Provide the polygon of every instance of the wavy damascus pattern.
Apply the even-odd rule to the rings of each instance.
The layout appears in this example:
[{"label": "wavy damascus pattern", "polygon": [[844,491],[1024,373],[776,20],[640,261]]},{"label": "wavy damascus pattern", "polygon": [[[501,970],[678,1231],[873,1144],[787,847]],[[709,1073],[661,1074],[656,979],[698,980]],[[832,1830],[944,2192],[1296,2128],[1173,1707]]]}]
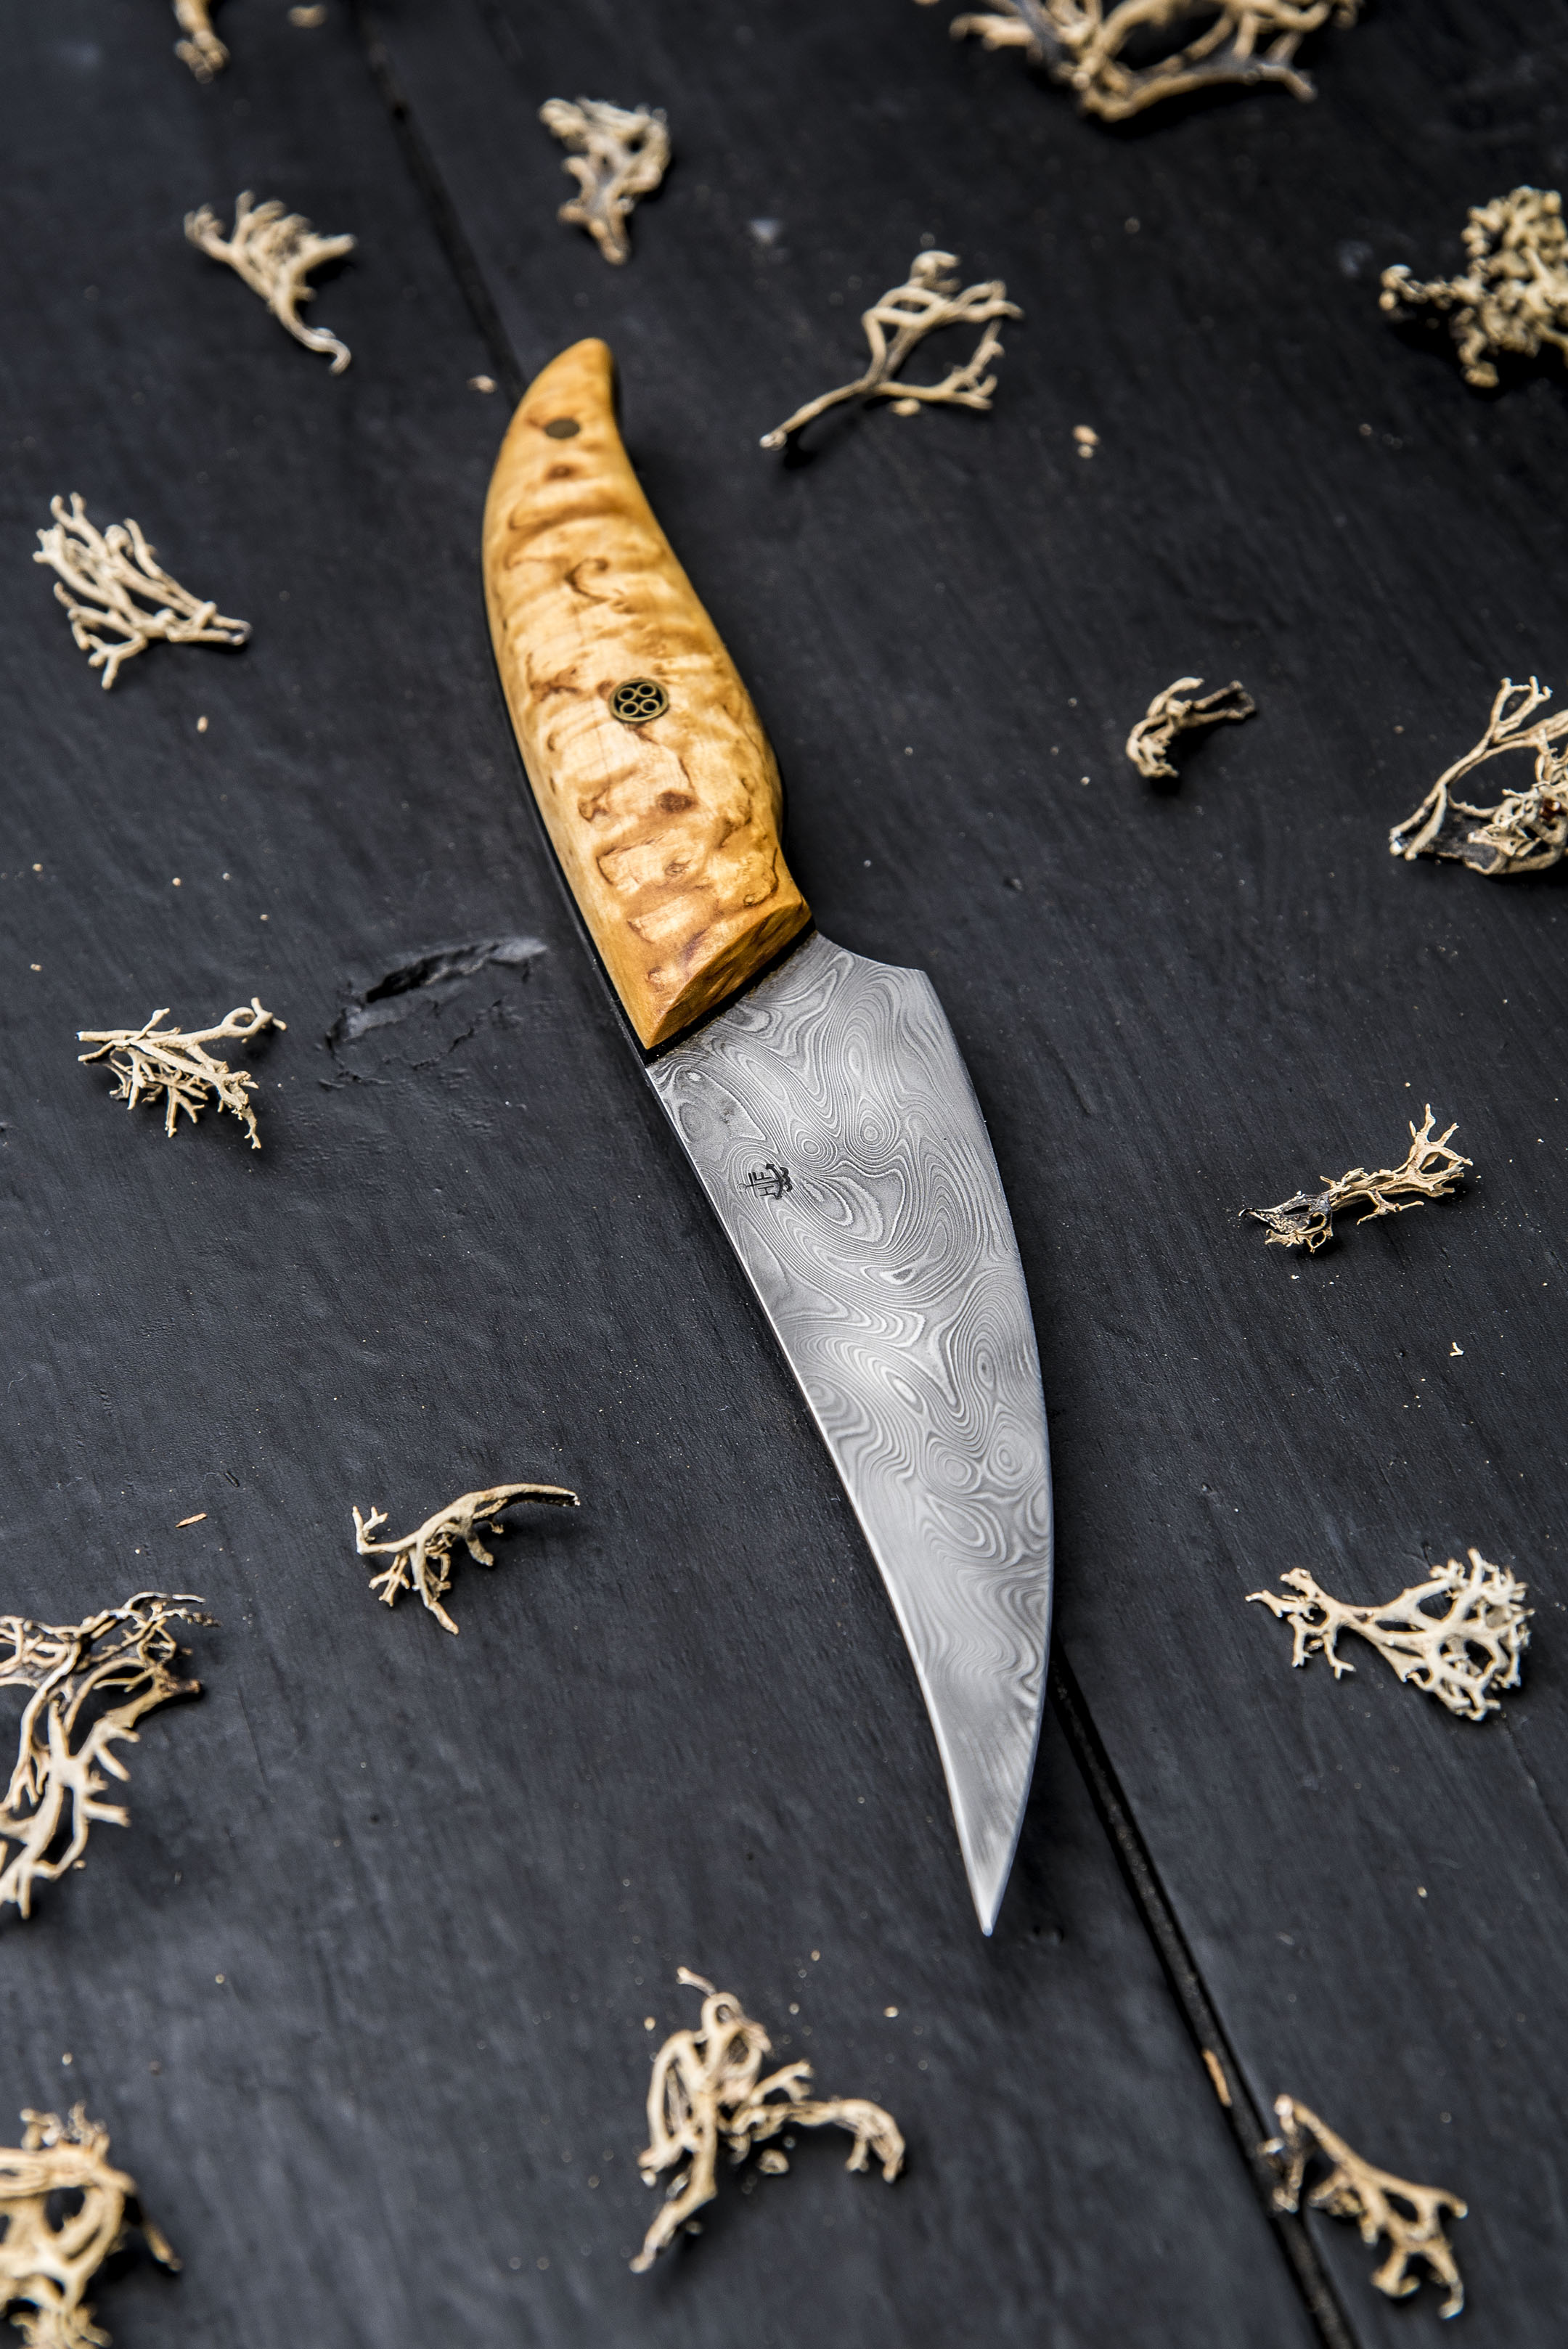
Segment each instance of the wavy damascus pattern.
[{"label": "wavy damascus pattern", "polygon": [[971,1888],[984,1930],[990,1932],[1011,1863],[1037,1743],[1050,1610],[1051,1525],[1047,1440],[1035,1343],[1012,1224],[981,1112],[941,1007],[926,976],[858,958],[815,935],[735,1005],[652,1063],[647,1071],[756,1290],[830,1449],[888,1590],[918,1671],[940,1751]]}]

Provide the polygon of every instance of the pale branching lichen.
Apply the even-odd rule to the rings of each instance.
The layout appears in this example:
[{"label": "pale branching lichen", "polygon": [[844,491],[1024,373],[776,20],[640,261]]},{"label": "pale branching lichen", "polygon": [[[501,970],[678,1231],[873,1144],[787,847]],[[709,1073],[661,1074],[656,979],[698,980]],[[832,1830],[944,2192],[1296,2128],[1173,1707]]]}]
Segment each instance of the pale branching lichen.
[{"label": "pale branching lichen", "polygon": [[166,1135],[173,1137],[181,1110],[194,1122],[210,1098],[243,1122],[254,1150],[262,1147],[256,1116],[248,1096],[257,1081],[248,1071],[234,1069],[203,1048],[224,1038],[249,1039],[270,1028],[285,1030],[287,1023],[265,1009],[254,997],[250,1005],[236,1007],[219,1024],[199,1031],[158,1029],[169,1008],[159,1008],[140,1029],[78,1032],[78,1040],[96,1048],[78,1057],[83,1064],[107,1059],[118,1080],[109,1098],[125,1101],[132,1109],[141,1098],[167,1097]]},{"label": "pale branching lichen", "polygon": [[306,283],[310,271],[355,249],[356,238],[348,233],[327,238],[317,235],[302,215],[286,213],[283,202],[274,200],[256,205],[251,191],[238,196],[232,234],[226,239],[213,208],[205,205],[184,218],[187,238],[207,255],[230,265],[265,303],[274,316],[296,340],[312,351],[333,354],[330,371],[336,375],[349,367],[351,356],[348,347],[327,330],[308,328],[297,315],[300,304],[315,299],[316,289]]},{"label": "pale branching lichen", "polygon": [[174,44],[176,56],[186,64],[199,83],[207,83],[229,63],[229,52],[212,28],[210,0],[173,0],[173,11],[182,37]]},{"label": "pale branching lichen", "polygon": [[1447,316],[1467,382],[1480,389],[1499,384],[1498,357],[1535,357],[1549,345],[1568,358],[1568,237],[1559,192],[1523,186],[1482,206],[1471,208],[1463,237],[1469,265],[1455,279],[1418,282],[1404,264],[1383,272],[1380,307],[1398,320],[1424,310],[1433,329]]},{"label": "pale branching lichen", "polygon": [[[121,666],[155,640],[241,646],[251,636],[250,624],[221,616],[212,601],[200,601],[161,568],[135,520],[127,519],[101,534],[87,516],[80,494],[72,493],[69,512],[58,495],[51,501],[54,527],[37,532],[39,549],[32,558],[58,574],[54,594],[66,610],[77,647],[89,654],[89,667],[103,668],[103,689],[112,687]],[[103,630],[119,636],[106,641]]]},{"label": "pale branching lichen", "polygon": [[[855,398],[892,398],[897,414],[914,415],[924,406],[951,404],[986,412],[991,408],[997,379],[985,372],[1003,350],[995,320],[1023,316],[1018,306],[1008,300],[1003,281],[984,282],[959,290],[958,256],[933,249],[917,255],[907,281],[885,293],[860,318],[871,357],[861,377],[804,405],[761,440],[763,448],[781,449],[810,421],[834,406]],[[898,369],[925,336],[954,325],[983,325],[985,331],[971,357],[934,385],[911,384],[899,379]]]},{"label": "pale branching lichen", "polygon": [[1355,1606],[1332,1597],[1306,1569],[1291,1569],[1280,1578],[1293,1591],[1286,1598],[1267,1590],[1248,1594],[1248,1603],[1262,1603],[1293,1628],[1293,1667],[1304,1666],[1314,1653],[1325,1655],[1337,1680],[1355,1668],[1337,1653],[1336,1641],[1342,1630],[1355,1633],[1378,1651],[1401,1682],[1428,1692],[1454,1714],[1479,1722],[1500,1709],[1501,1693],[1520,1686],[1521,1658],[1531,1638],[1527,1587],[1505,1568],[1490,1564],[1471,1547],[1468,1566],[1453,1558],[1382,1606]]},{"label": "pale branching lichen", "polygon": [[[1488,877],[1507,877],[1541,870],[1559,862],[1568,846],[1568,747],[1560,747],[1568,730],[1568,709],[1543,719],[1534,716],[1552,698],[1532,676],[1526,687],[1504,678],[1493,703],[1489,726],[1479,742],[1442,774],[1413,815],[1389,832],[1389,852],[1410,862],[1422,854],[1461,862]],[[1455,787],[1466,775],[1495,757],[1516,750],[1534,750],[1533,782],[1485,807],[1456,797]]]},{"label": "pale branching lichen", "polygon": [[[568,1507],[580,1506],[576,1492],[530,1482],[499,1485],[462,1495],[427,1519],[414,1533],[400,1539],[378,1542],[370,1537],[388,1520],[386,1512],[373,1509],[365,1517],[354,1507],[357,1553],[363,1557],[387,1557],[392,1562],[370,1580],[369,1588],[390,1608],[403,1590],[412,1588],[441,1625],[455,1636],[460,1629],[441,1603],[451,1585],[454,1546],[461,1540],[474,1561],[490,1568],[496,1562],[475,1530],[519,1500]],[[487,1527],[493,1536],[504,1530],[497,1521]]]},{"label": "pale branching lichen", "polygon": [[78,2103],[67,2117],[24,2108],[22,2146],[0,2150],[0,2313],[21,2310],[11,2317],[29,2349],[109,2349],[110,2335],[96,2324],[87,2291],[106,2261],[127,2242],[133,2229],[140,2233],[151,2255],[167,2270],[177,2271],[182,2264],[161,2232],[139,2209],[135,2180],[109,2163],[109,2135]]},{"label": "pale branching lichen", "polygon": [[1183,677],[1154,697],[1144,717],[1134,726],[1126,742],[1126,756],[1149,781],[1176,782],[1180,778],[1169,754],[1178,735],[1224,721],[1240,722],[1256,714],[1256,706],[1238,680],[1198,698],[1203,680],[1196,677]]},{"label": "pale branching lichen", "polygon": [[629,259],[631,249],[627,223],[637,202],[660,186],[672,151],[663,109],[625,109],[606,101],[580,98],[575,104],[559,98],[549,99],[540,109],[539,120],[570,150],[562,167],[578,181],[579,194],[561,206],[557,217],[566,224],[582,226],[593,238],[607,261],[618,265]]},{"label": "pale branching lichen", "polygon": [[1225,84],[1278,84],[1303,100],[1314,97],[1314,84],[1293,60],[1302,40],[1329,22],[1348,27],[1359,15],[1360,0],[998,0],[995,7],[958,16],[949,28],[955,38],[977,35],[988,49],[1020,48],[1029,61],[1074,91],[1080,111],[1110,122],[1123,120],[1159,100]]},{"label": "pale branching lichen", "polygon": [[1369,1171],[1357,1165],[1337,1179],[1320,1177],[1324,1188],[1315,1194],[1303,1191],[1270,1208],[1243,1208],[1239,1212],[1268,1226],[1267,1244],[1301,1247],[1313,1254],[1333,1237],[1333,1216],[1346,1204],[1366,1203],[1367,1212],[1355,1220],[1364,1223],[1447,1195],[1458,1187],[1463,1170],[1473,1164],[1449,1146],[1457,1122],[1438,1136],[1433,1136],[1434,1113],[1428,1103],[1420,1128],[1410,1123],[1411,1147],[1402,1166]]},{"label": "pale branching lichen", "polygon": [[144,1713],[173,1698],[198,1694],[200,1682],[181,1677],[173,1667],[183,1651],[169,1626],[175,1622],[212,1625],[194,1597],[145,1592],[74,1625],[50,1626],[16,1616],[0,1618],[0,1685],[31,1691],[21,1719],[17,1758],[0,1815],[0,1905],[13,1903],[27,1917],[35,1882],[57,1880],[81,1859],[93,1823],[130,1824],[125,1807],[102,1801],[109,1775],[124,1783],[130,1775],[111,1748],[118,1743],[138,1743],[135,1724]]},{"label": "pale branching lichen", "polygon": [[[860,2099],[814,2099],[805,2092],[813,2066],[798,2061],[760,2078],[762,2061],[772,2046],[763,2027],[747,2017],[739,2000],[681,1967],[679,1981],[704,1993],[700,2028],[672,2033],[655,2057],[647,2102],[649,2141],[638,2164],[646,2185],[668,2169],[678,2172],[631,2267],[645,2272],[682,2228],[698,2233],[693,2214],[716,2196],[715,2165],[722,2138],[734,2165],[743,2161],[751,2149],[788,2129],[835,2125],[851,2133],[855,2141],[846,2168],[863,2171],[874,2153],[888,2183],[898,2177],[905,2143],[893,2117],[877,2105]],[[774,2176],[788,2169],[786,2156],[772,2149],[759,2158],[758,2169]]]},{"label": "pale branching lichen", "polygon": [[1463,2287],[1453,2250],[1444,2232],[1443,2212],[1466,2217],[1467,2204],[1447,2190],[1411,2183],[1371,2166],[1301,2102],[1282,2095],[1274,2102],[1281,2132],[1258,2150],[1282,2175],[1272,2198],[1277,2210],[1297,2212],[1308,2164],[1320,2156],[1330,2164],[1328,2175],[1307,2195],[1308,2207],[1356,2222],[1362,2241],[1370,2247],[1384,2240],[1389,2247],[1386,2258],[1371,2280],[1390,2299],[1405,2299],[1418,2290],[1421,2278],[1408,2271],[1413,2261],[1423,2262],[1434,2282],[1446,2287],[1447,2296],[1438,2313],[1442,2318],[1457,2317],[1465,2303]]}]

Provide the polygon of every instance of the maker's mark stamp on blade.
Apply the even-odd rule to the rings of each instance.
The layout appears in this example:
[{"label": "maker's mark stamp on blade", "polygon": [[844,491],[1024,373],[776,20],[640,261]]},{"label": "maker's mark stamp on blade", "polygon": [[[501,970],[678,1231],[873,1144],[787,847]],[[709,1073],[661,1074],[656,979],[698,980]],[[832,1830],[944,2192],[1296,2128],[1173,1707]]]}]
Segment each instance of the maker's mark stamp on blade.
[{"label": "maker's mark stamp on blade", "polygon": [[762,1164],[750,1167],[745,1177],[745,1187],[756,1195],[778,1201],[793,1190],[793,1181],[788,1166],[769,1160]]}]

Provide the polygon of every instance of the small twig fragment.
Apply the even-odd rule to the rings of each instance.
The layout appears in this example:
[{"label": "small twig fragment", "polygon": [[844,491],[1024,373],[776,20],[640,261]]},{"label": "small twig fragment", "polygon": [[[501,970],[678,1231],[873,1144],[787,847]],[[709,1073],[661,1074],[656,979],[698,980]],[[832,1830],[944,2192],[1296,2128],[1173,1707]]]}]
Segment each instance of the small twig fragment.
[{"label": "small twig fragment", "polygon": [[671,151],[666,115],[662,109],[625,109],[608,102],[581,98],[575,103],[556,98],[541,106],[539,120],[570,150],[562,167],[578,181],[579,194],[561,206],[557,216],[563,223],[582,226],[594,239],[606,261],[619,265],[631,256],[627,222],[638,201],[658,189],[668,167]]},{"label": "small twig fragment", "polygon": [[[136,1723],[144,1713],[172,1698],[197,1694],[201,1683],[180,1677],[173,1666],[183,1651],[169,1627],[176,1621],[212,1626],[198,1598],[141,1591],[117,1609],[104,1610],[76,1625],[50,1626],[16,1616],[0,1617],[0,1685],[33,1691],[21,1718],[17,1757],[0,1812],[0,1905],[13,1903],[27,1918],[35,1882],[57,1880],[82,1857],[92,1823],[130,1824],[124,1806],[102,1802],[108,1775],[125,1782],[129,1772],[112,1751],[115,1743],[137,1743]],[[104,1698],[120,1699],[97,1712]]]},{"label": "small twig fragment", "polygon": [[[871,357],[863,375],[805,405],[761,440],[763,448],[783,449],[795,433],[830,408],[853,398],[884,397],[896,399],[902,413],[920,405],[952,404],[989,412],[997,379],[985,372],[1003,350],[995,320],[1023,316],[1019,306],[1008,300],[1003,281],[987,281],[959,290],[958,257],[934,249],[916,255],[907,282],[884,293],[860,318]],[[947,326],[982,324],[985,331],[969,362],[954,367],[941,381],[929,386],[899,380],[898,369],[923,337]]]},{"label": "small twig fragment", "polygon": [[1448,1195],[1459,1186],[1462,1170],[1473,1164],[1449,1145],[1458,1122],[1438,1136],[1433,1136],[1434,1114],[1428,1103],[1420,1128],[1410,1123],[1411,1147],[1402,1166],[1369,1172],[1357,1165],[1338,1179],[1320,1178],[1324,1187],[1317,1194],[1300,1192],[1273,1207],[1241,1209],[1241,1213],[1268,1226],[1267,1244],[1304,1247],[1313,1254],[1332,1237],[1334,1213],[1351,1202],[1367,1202],[1367,1213],[1355,1219],[1362,1223]]},{"label": "small twig fragment", "polygon": [[[1561,860],[1568,844],[1568,709],[1529,723],[1552,696],[1532,676],[1526,686],[1504,678],[1495,697],[1488,727],[1479,742],[1443,773],[1413,815],[1389,832],[1390,853],[1410,862],[1421,855],[1462,862],[1488,877],[1507,877],[1544,869]],[[1456,798],[1455,786],[1469,772],[1504,752],[1525,750],[1535,751],[1534,781],[1524,789],[1510,791],[1489,807]]]},{"label": "small twig fragment", "polygon": [[[131,518],[100,533],[87,516],[81,496],[73,492],[68,512],[59,495],[50,500],[55,526],[38,532],[39,548],[32,558],[58,574],[53,593],[66,610],[75,644],[89,655],[89,667],[104,669],[103,688],[111,688],[122,665],[155,641],[243,646],[252,634],[249,623],[220,616],[213,602],[198,600],[157,564],[156,552]],[[103,630],[118,632],[118,640],[106,640]]]},{"label": "small twig fragment", "polygon": [[210,0],[173,0],[173,11],[182,36],[174,46],[175,53],[200,83],[208,83],[229,63],[229,52],[212,29]]},{"label": "small twig fragment", "polygon": [[[893,2117],[878,2106],[862,2099],[815,2100],[804,2094],[813,2066],[796,2061],[760,2079],[762,2061],[772,2046],[763,2027],[748,2018],[739,2000],[681,1967],[679,1981],[705,1993],[699,2029],[672,2033],[656,2055],[647,2101],[649,2141],[638,2164],[646,2185],[670,2168],[681,2168],[631,2266],[645,2272],[698,2209],[716,2197],[715,2165],[721,2138],[734,2163],[786,2128],[837,2125],[856,2139],[846,2167],[862,2171],[874,2153],[889,2184],[898,2176],[906,2148]],[[757,2166],[772,2176],[788,2169],[783,2154],[764,2155]]]},{"label": "small twig fragment", "polygon": [[1525,185],[1469,212],[1463,239],[1469,263],[1454,280],[1417,281],[1406,264],[1384,271],[1378,305],[1398,321],[1426,308],[1429,326],[1447,316],[1467,382],[1479,388],[1494,388],[1500,381],[1496,359],[1505,355],[1534,358],[1548,345],[1568,358],[1568,236],[1560,193]]},{"label": "small twig fragment", "polygon": [[[411,1588],[442,1627],[455,1635],[460,1630],[441,1603],[451,1585],[453,1547],[461,1540],[474,1561],[490,1568],[495,1561],[474,1528],[520,1500],[572,1507],[579,1506],[578,1495],[568,1489],[532,1483],[514,1483],[467,1493],[434,1514],[412,1534],[400,1539],[377,1542],[369,1537],[388,1521],[387,1512],[372,1509],[367,1517],[353,1507],[358,1555],[389,1557],[392,1563],[372,1578],[369,1587],[389,1608],[401,1591]],[[487,1528],[493,1535],[503,1531],[498,1522]]]},{"label": "small twig fragment", "polygon": [[165,1133],[172,1138],[182,1109],[194,1122],[211,1097],[244,1124],[253,1150],[262,1147],[255,1112],[247,1097],[257,1082],[249,1071],[234,1069],[203,1050],[207,1044],[229,1037],[247,1040],[272,1027],[284,1031],[287,1023],[267,1011],[253,997],[251,1005],[236,1007],[218,1024],[198,1032],[160,1029],[157,1024],[167,1017],[167,1007],[158,1009],[138,1030],[78,1031],[78,1040],[97,1048],[78,1057],[82,1064],[107,1059],[118,1080],[110,1099],[124,1100],[131,1109],[140,1098],[167,1097]]},{"label": "small twig fragment", "polygon": [[1447,2190],[1415,2184],[1377,2169],[1358,2156],[1305,2106],[1285,2095],[1274,2099],[1281,2134],[1260,2147],[1259,2153],[1281,2172],[1281,2183],[1273,2189],[1273,2206],[1283,2213],[1298,2211],[1306,2167],[1319,2154],[1331,2164],[1329,2173],[1308,2195],[1309,2207],[1356,2222],[1363,2242],[1370,2247],[1384,2238],[1389,2246],[1386,2259],[1371,2280],[1390,2299],[1405,2299],[1419,2289],[1420,2276],[1408,2272],[1412,2261],[1423,2262],[1433,2281],[1446,2287],[1447,2296],[1438,2313],[1444,2319],[1455,2317],[1464,2306],[1463,2283],[1442,2222],[1445,2210],[1460,2219],[1468,2214],[1465,2202]]},{"label": "small twig fragment", "polygon": [[1147,780],[1177,781],[1179,774],[1169,755],[1177,735],[1223,721],[1240,722],[1256,714],[1256,706],[1238,680],[1196,699],[1204,680],[1185,676],[1155,696],[1143,718],[1132,729],[1126,744],[1126,755]]},{"label": "small twig fragment", "polygon": [[[949,30],[955,38],[976,35],[987,49],[1021,48],[1031,62],[1073,90],[1080,111],[1111,122],[1123,120],[1161,99],[1223,84],[1278,83],[1303,101],[1315,96],[1313,82],[1293,62],[1301,40],[1330,21],[1345,27],[1356,21],[1361,0],[998,0],[992,8],[955,17]],[[1144,57],[1141,64],[1123,62],[1130,43]],[[1147,54],[1163,35],[1171,38],[1163,54]]]},{"label": "small twig fragment", "polygon": [[232,234],[225,238],[216,213],[206,204],[184,217],[187,238],[210,257],[228,264],[260,297],[288,333],[310,351],[333,354],[330,372],[336,375],[349,367],[351,355],[348,346],[327,330],[308,328],[297,315],[300,304],[315,299],[316,290],[306,282],[312,270],[355,249],[354,235],[317,236],[303,215],[286,212],[283,203],[274,199],[258,205],[248,190],[238,196]]},{"label": "small twig fragment", "polygon": [[1501,1708],[1501,1693],[1520,1686],[1521,1661],[1531,1637],[1527,1586],[1506,1569],[1490,1564],[1472,1547],[1467,1566],[1451,1557],[1424,1582],[1407,1588],[1382,1606],[1354,1606],[1332,1597],[1305,1568],[1292,1569],[1280,1577],[1294,1594],[1284,1598],[1266,1589],[1247,1595],[1293,1628],[1293,1667],[1303,1667],[1314,1653],[1326,1656],[1336,1680],[1355,1669],[1337,1653],[1335,1641],[1342,1631],[1355,1632],[1381,1653],[1402,1684],[1413,1683],[1458,1716],[1480,1722]]}]

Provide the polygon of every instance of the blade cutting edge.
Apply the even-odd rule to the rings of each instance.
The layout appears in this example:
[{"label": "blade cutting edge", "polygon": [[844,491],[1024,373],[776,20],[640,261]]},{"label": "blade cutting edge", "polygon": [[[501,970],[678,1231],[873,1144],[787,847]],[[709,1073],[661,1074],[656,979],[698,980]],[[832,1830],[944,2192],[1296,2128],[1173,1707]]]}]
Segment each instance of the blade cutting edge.
[{"label": "blade cutting edge", "polygon": [[836,1465],[879,1569],[916,1666],[943,1764],[969,1880],[983,1931],[991,1933],[1012,1863],[1038,1743],[1051,1605],[1052,1536],[1047,1434],[1033,1323],[1009,1212],[979,1104],[940,1003],[925,974],[869,962],[814,935],[726,1010],[649,1063],[646,1071],[762,1303]]}]

